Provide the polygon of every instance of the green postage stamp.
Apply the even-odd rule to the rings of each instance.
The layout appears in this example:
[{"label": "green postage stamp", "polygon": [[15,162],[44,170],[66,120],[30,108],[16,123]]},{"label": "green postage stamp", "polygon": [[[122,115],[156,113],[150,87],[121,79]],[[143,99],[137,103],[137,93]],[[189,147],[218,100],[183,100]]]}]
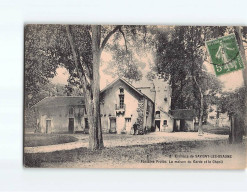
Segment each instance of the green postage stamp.
[{"label": "green postage stamp", "polygon": [[234,34],[231,34],[226,36],[220,37],[216,39],[208,41],[206,41],[206,45],[210,56],[211,58],[211,63],[213,64],[215,72],[217,76],[235,71],[239,70],[244,68],[243,62],[240,54],[238,45]]}]

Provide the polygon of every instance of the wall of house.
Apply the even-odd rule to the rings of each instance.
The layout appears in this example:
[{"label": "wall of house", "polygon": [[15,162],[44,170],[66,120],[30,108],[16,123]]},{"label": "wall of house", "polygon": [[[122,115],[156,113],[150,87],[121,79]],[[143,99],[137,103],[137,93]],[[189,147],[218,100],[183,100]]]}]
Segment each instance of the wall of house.
[{"label": "wall of house", "polygon": [[[37,125],[38,125],[39,132],[46,133],[46,120],[51,120],[51,128],[49,132],[47,133],[66,133],[70,131],[68,130],[69,124],[69,118],[74,118],[74,131],[84,131],[85,127],[84,108],[83,106],[50,106],[51,107],[45,107],[39,108],[37,109],[38,113]],[[69,114],[69,108],[73,107],[74,111],[74,113],[73,114]]]},{"label": "wall of house", "polygon": [[[156,118],[156,120],[160,120],[160,131],[171,132],[173,131],[173,120],[168,114],[171,108],[171,88],[168,81],[164,81],[164,79],[162,78],[155,78],[153,81],[155,88],[155,112],[158,111],[160,111],[160,117],[158,118]],[[167,125],[164,125],[164,120],[168,121],[167,122]],[[156,127],[156,131],[158,130]]]},{"label": "wall of house", "polygon": [[194,131],[195,130],[194,127],[194,120],[185,120],[185,125],[186,129],[184,130],[189,131]]},{"label": "wall of house", "polygon": [[[167,114],[161,111],[160,114],[160,131],[168,132],[172,132],[173,130],[173,119]],[[167,122],[167,125],[164,125],[164,120],[168,121]]]},{"label": "wall of house", "polygon": [[176,120],[176,131],[185,131],[183,132],[190,131],[195,131],[195,128],[194,123],[195,123],[194,119],[190,120],[184,120],[185,124],[185,127],[182,129],[180,129],[181,123],[180,125],[181,121],[182,120]]},{"label": "wall of house", "polygon": [[159,110],[159,107],[161,107],[164,111],[169,112],[169,111],[171,108],[171,88],[168,82],[169,81],[164,81],[164,79],[156,78],[153,81],[155,88],[156,93],[155,94],[155,110]]},{"label": "wall of house", "polygon": [[151,127],[154,126],[154,103],[148,99],[146,97],[145,100],[144,115],[144,120],[143,118],[144,122],[143,127],[144,128],[146,127],[148,131],[149,129],[151,132]]},{"label": "wall of house", "polygon": [[146,121],[146,114],[145,109],[147,105],[146,104],[145,98],[140,98],[138,102],[138,106],[137,111],[138,115],[137,122],[138,126],[138,130],[141,131],[144,129]]},{"label": "wall of house", "polygon": [[[117,82],[109,89],[103,93],[102,93],[100,98],[101,120],[103,132],[108,133],[110,129],[110,117],[115,117],[116,119],[116,129],[118,134],[125,130],[125,122],[126,118],[130,118],[131,120],[130,122],[131,128],[136,121],[137,123],[138,113],[137,111],[138,107],[138,101],[140,97],[137,93],[132,91],[134,90],[129,87],[129,86],[122,82]],[[119,96],[120,92],[119,88],[121,87],[124,88],[124,104],[126,105],[125,110],[123,113],[116,113],[115,105],[116,103],[119,107]],[[130,133],[130,130],[129,132],[126,133]]]}]

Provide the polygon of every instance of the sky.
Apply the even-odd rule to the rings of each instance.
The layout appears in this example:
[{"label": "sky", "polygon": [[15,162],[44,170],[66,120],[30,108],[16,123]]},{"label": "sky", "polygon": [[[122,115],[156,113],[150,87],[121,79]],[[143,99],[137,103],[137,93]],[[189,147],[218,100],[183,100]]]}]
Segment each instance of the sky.
[{"label": "sky", "polygon": [[[232,91],[242,86],[243,86],[243,79],[242,70],[237,70],[239,71],[234,71],[229,73],[218,76],[218,78],[223,84],[223,91]],[[204,64],[206,67],[208,72],[209,72],[214,75],[216,75],[214,69],[213,65],[207,62],[204,62]]]}]

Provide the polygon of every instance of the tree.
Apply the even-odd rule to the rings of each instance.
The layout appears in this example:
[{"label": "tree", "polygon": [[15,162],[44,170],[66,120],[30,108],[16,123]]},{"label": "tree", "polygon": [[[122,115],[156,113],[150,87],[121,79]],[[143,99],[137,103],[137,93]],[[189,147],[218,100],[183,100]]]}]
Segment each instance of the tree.
[{"label": "tree", "polygon": [[141,60],[146,57],[146,51],[150,51],[150,44],[147,43],[148,35],[150,35],[150,32],[148,32],[149,27],[143,26],[130,26],[126,25],[128,26],[123,26],[121,31],[117,31],[113,37],[108,43],[105,49],[112,55],[112,60],[108,63],[103,71],[104,73],[113,76],[111,77],[116,77],[125,78],[128,82],[132,83],[132,81],[137,81],[141,80],[143,75],[141,70],[145,68],[146,64]]},{"label": "tree", "polygon": [[229,135],[229,139],[230,143],[237,143],[242,142],[243,137],[244,133],[244,123],[245,119],[246,119],[244,114],[246,111],[245,102],[246,104],[246,91],[245,87],[242,87],[232,92],[225,92],[221,94],[220,100],[218,103],[219,110],[223,113],[227,112],[230,118],[231,122],[231,131]]},{"label": "tree", "polygon": [[[86,63],[82,64],[80,59],[85,56],[80,56],[77,48],[75,42],[74,38],[71,32],[72,26],[66,26],[66,30],[72,52],[76,70],[78,76],[82,85],[85,96],[85,100],[87,107],[87,111],[89,119],[89,147],[91,150],[103,148],[103,141],[101,125],[100,112],[99,96],[100,92],[100,85],[99,70],[101,55],[109,40],[112,36],[118,32],[122,35],[125,41],[126,50],[127,50],[127,46],[125,34],[123,31],[123,26],[121,25],[114,26],[114,27],[109,29],[109,26],[103,27],[100,25],[92,25],[91,28],[92,57],[92,65],[90,66]],[[132,28],[128,25],[125,29],[129,30]],[[89,29],[87,34],[90,39],[89,33]]]},{"label": "tree", "polygon": [[[102,51],[107,47],[109,47],[109,41],[115,34],[113,42],[115,46],[120,39],[120,35],[125,41],[125,45],[127,49],[125,33],[134,40],[136,32],[140,26],[125,26],[121,25],[111,26],[105,26],[95,25],[91,26],[87,25],[26,25],[25,28],[25,90],[26,94],[25,97],[29,97],[30,92],[35,95],[41,90],[40,83],[43,85],[49,81],[56,73],[56,69],[59,65],[65,67],[69,73],[68,85],[66,87],[65,92],[69,95],[73,93],[74,86],[81,88],[84,94],[89,121],[89,147],[91,150],[98,149],[103,147],[103,143],[100,119],[99,92],[99,69]],[[128,71],[133,72],[135,68],[131,70],[126,70],[126,76]],[[33,105],[38,101],[33,101]],[[30,103],[29,99],[27,102]]]},{"label": "tree", "polygon": [[39,101],[47,95],[45,95],[48,88],[49,83],[49,79],[54,77],[56,74],[56,70],[59,64],[54,63],[54,59],[51,59],[52,53],[48,49],[52,44],[52,39],[54,39],[54,35],[52,33],[52,29],[48,31],[43,25],[26,25],[24,29],[24,60],[25,68],[24,72],[25,76],[24,87],[25,91],[24,100],[26,109],[30,108]]},{"label": "tree", "polygon": [[156,50],[157,54],[155,59],[158,72],[169,76],[172,90],[172,109],[184,109],[184,108],[196,110],[199,121],[199,127],[198,131],[200,136],[202,133],[202,127],[203,113],[205,113],[205,96],[215,95],[211,89],[218,90],[214,92],[218,92],[221,90],[221,86],[218,80],[213,78],[206,70],[203,64],[206,58],[205,40],[221,35],[225,32],[225,27],[209,27],[187,26],[181,26],[175,27],[169,32],[165,31],[166,32],[159,31],[156,36]]}]

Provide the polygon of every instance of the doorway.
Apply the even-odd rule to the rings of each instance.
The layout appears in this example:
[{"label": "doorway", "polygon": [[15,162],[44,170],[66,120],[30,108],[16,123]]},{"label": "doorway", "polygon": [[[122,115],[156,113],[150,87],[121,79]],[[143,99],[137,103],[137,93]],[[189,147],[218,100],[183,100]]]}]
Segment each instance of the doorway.
[{"label": "doorway", "polygon": [[69,128],[68,126],[69,133],[73,133],[74,131],[74,118],[69,118]]},{"label": "doorway", "polygon": [[155,131],[160,131],[160,120],[155,120]]},{"label": "doorway", "polygon": [[186,120],[182,119],[180,121],[180,131],[186,131],[185,121]]},{"label": "doorway", "polygon": [[51,120],[49,119],[47,120],[46,121],[46,133],[50,133],[51,131]]},{"label": "doorway", "polygon": [[131,118],[125,118],[125,128],[126,132],[130,132],[131,130]]},{"label": "doorway", "polygon": [[116,131],[116,118],[110,118],[110,131],[111,133],[115,133]]}]

